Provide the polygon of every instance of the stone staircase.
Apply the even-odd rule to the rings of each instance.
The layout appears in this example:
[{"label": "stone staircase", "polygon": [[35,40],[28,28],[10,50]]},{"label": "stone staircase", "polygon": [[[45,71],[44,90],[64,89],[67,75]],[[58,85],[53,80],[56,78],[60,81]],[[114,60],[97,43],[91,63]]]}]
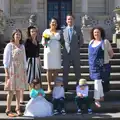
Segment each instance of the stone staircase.
[{"label": "stone staircase", "polygon": [[[111,91],[105,95],[105,100],[102,104],[102,107],[98,109],[99,108],[96,108],[93,102],[93,90],[94,84],[93,86],[93,81],[90,81],[89,75],[88,56],[88,48],[87,50],[88,45],[86,44],[85,44],[80,48],[81,62],[81,75],[82,77],[87,79],[90,87],[89,96],[92,103],[92,107],[94,114],[90,115],[85,114],[81,115],[77,115],[75,114],[77,110],[74,102],[75,92],[75,83],[76,85],[75,77],[74,73],[73,66],[70,67],[69,80],[69,92],[66,93],[66,110],[68,114],[64,116],[56,116],[44,118],[36,118],[34,119],[46,120],[92,120],[96,119],[101,120],[120,120],[120,51],[117,47],[116,49],[116,44],[112,44],[113,49],[115,53],[114,57],[112,58],[110,62],[112,66],[111,81],[110,80],[111,85],[111,87],[110,85]],[[15,119],[19,120],[24,119],[22,120],[29,119],[33,119],[33,118],[22,117],[14,118],[10,118],[6,117],[5,112],[4,114],[6,107],[6,97],[7,93],[3,90],[4,86],[4,75],[5,77],[4,70],[2,61],[3,57],[3,48],[1,45],[0,50],[0,120],[4,120],[11,119],[11,120]],[[45,74],[45,70],[43,68],[42,73],[43,88],[46,90],[47,86],[46,78]],[[25,91],[24,96],[24,100],[27,102],[29,99],[29,91]],[[42,62],[42,66],[43,64],[43,48],[41,45],[40,51],[40,55]],[[12,110],[15,110],[15,99],[14,97],[12,104]],[[51,94],[46,94],[46,99],[50,100],[51,102]],[[59,76],[62,76],[62,68],[59,73]],[[24,111],[25,106],[21,106],[21,109]]]}]

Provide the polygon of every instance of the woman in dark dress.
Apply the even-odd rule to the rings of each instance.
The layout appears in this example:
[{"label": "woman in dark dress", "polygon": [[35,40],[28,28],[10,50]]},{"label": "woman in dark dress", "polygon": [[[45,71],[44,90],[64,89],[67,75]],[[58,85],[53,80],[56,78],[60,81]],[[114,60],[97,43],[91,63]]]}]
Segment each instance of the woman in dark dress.
[{"label": "woman in dark dress", "polygon": [[33,26],[29,26],[31,27],[28,27],[28,32],[27,30],[28,37],[25,43],[25,47],[27,60],[28,64],[27,72],[28,76],[28,82],[30,86],[32,81],[32,80],[36,78],[40,80],[40,85],[41,83],[41,66],[39,54],[39,42],[37,40],[37,28]]}]

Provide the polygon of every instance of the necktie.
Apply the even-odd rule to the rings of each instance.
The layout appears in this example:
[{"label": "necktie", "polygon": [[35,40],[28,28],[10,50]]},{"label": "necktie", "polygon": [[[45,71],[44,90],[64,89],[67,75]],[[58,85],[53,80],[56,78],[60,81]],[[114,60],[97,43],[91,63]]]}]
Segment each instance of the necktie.
[{"label": "necktie", "polygon": [[70,42],[72,40],[72,36],[73,30],[72,28],[69,28],[69,36],[70,40],[69,38]]}]

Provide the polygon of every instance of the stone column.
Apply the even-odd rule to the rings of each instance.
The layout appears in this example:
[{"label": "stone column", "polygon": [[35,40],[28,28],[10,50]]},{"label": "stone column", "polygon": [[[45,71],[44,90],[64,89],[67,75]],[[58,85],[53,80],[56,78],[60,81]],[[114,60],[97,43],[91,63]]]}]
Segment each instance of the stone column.
[{"label": "stone column", "polygon": [[110,14],[110,16],[112,12],[113,14],[114,4],[115,4],[115,0],[105,0],[105,4],[106,14]]},{"label": "stone column", "polygon": [[37,0],[31,0],[32,8],[31,9],[31,13],[37,13]]},{"label": "stone column", "polygon": [[10,4],[9,0],[0,0],[0,9],[2,9],[5,15],[8,16],[10,15]]},{"label": "stone column", "polygon": [[86,14],[88,13],[88,0],[82,0],[82,12]]}]

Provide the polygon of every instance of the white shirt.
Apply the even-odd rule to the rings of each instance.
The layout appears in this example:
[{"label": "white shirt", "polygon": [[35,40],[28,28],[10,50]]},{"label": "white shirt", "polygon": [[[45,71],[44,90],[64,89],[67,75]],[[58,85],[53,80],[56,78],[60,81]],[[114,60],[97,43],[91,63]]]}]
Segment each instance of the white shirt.
[{"label": "white shirt", "polygon": [[53,95],[52,93],[53,98],[58,99],[62,97],[65,98],[64,88],[61,86],[55,86],[53,90]]},{"label": "white shirt", "polygon": [[[12,60],[12,44],[14,43],[8,43],[5,48],[4,50],[3,59],[4,68],[9,68]],[[24,48],[24,59],[25,69],[27,69],[27,64],[25,50],[24,45],[19,46]]]},{"label": "white shirt", "polygon": [[89,88],[87,85],[84,90],[80,89],[80,88],[79,84],[76,88],[76,94],[80,93],[81,95],[82,93],[83,97],[87,97],[88,96],[88,92]]}]

